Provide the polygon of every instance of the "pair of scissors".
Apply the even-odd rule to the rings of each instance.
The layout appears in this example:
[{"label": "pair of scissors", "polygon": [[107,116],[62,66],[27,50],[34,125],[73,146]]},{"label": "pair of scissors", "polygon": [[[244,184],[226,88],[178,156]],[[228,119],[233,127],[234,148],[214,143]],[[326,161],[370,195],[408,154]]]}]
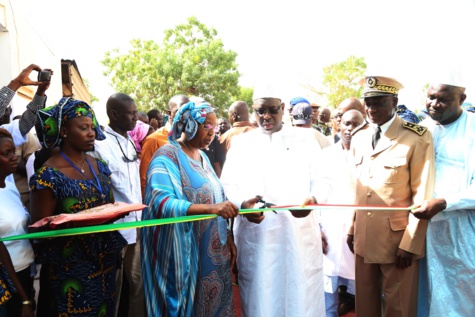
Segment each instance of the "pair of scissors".
[{"label": "pair of scissors", "polygon": [[[258,203],[262,203],[263,205],[260,206],[259,209],[263,209],[273,207],[271,206],[275,206],[275,204],[271,203],[269,203],[265,201],[262,199],[263,197],[259,195],[256,195],[257,199],[258,198],[260,199],[256,202]],[[275,213],[276,214],[278,213],[274,210],[271,211]]]}]

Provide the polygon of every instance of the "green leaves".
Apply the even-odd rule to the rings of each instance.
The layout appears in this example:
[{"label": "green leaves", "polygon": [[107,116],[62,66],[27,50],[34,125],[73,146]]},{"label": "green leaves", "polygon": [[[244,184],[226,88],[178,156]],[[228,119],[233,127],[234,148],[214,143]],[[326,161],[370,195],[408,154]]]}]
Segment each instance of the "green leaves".
[{"label": "green leaves", "polygon": [[222,42],[217,36],[216,30],[201,23],[194,17],[189,17],[186,24],[179,24],[173,29],[166,30],[164,40],[160,45],[152,41],[143,41],[139,39],[135,39],[130,42],[131,48],[128,53],[122,54],[117,50],[105,53],[105,57],[101,62],[106,68],[104,74],[111,77],[112,85],[116,90],[129,94],[134,98],[140,110],[146,111],[152,108],[157,108],[163,110],[167,108],[168,101],[173,95],[180,94],[199,96],[211,103],[221,113],[230,106],[232,96],[239,95],[238,80],[240,76],[236,61],[237,53],[230,50],[225,50]]},{"label": "green leaves", "polygon": [[323,68],[323,84],[326,88],[329,105],[336,107],[345,99],[349,97],[360,97],[362,94],[362,87],[358,85],[358,80],[363,77],[366,70],[366,64],[363,57],[350,56],[344,61],[327,66]]}]

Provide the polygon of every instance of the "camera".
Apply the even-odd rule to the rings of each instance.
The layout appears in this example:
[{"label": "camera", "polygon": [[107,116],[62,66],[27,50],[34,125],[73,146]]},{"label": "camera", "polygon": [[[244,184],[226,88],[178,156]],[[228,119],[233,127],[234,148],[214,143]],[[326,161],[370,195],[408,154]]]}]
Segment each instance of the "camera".
[{"label": "camera", "polygon": [[38,73],[38,81],[41,82],[50,82],[51,78],[51,71],[47,70],[43,70]]}]

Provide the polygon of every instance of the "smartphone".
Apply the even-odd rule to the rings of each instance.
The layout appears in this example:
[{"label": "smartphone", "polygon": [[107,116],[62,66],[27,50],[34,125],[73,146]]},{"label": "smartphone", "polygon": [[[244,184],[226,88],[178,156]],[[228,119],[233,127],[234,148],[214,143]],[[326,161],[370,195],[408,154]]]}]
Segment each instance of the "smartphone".
[{"label": "smartphone", "polygon": [[51,71],[47,70],[43,70],[38,73],[38,81],[41,82],[50,82],[51,78]]}]

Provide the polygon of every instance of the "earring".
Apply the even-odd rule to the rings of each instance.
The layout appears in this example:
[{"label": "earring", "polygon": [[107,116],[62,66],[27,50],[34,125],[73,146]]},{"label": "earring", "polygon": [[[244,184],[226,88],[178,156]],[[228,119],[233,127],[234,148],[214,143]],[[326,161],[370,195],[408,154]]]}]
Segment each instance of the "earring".
[{"label": "earring", "polygon": [[64,133],[63,138],[66,138],[68,136],[65,134]]}]

